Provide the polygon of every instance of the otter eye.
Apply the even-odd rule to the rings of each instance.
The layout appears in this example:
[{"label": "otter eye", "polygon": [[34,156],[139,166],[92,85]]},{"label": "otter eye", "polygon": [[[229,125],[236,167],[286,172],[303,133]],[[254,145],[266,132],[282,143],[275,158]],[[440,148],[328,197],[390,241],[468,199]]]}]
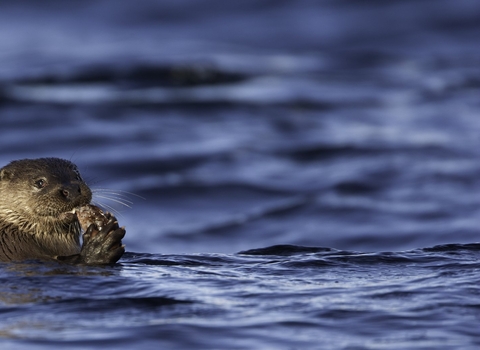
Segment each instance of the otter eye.
[{"label": "otter eye", "polygon": [[35,187],[36,187],[40,189],[44,188],[46,185],[47,184],[45,180],[44,179],[40,179],[38,180],[34,183]]}]

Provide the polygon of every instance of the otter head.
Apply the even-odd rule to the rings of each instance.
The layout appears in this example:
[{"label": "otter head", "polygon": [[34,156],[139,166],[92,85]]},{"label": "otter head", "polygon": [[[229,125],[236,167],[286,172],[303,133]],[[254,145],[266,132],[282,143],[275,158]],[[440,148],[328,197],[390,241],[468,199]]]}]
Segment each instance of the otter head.
[{"label": "otter head", "polygon": [[62,226],[78,222],[73,209],[90,203],[92,196],[91,190],[83,181],[77,168],[72,162],[57,158],[41,158],[39,159],[26,159],[14,161],[0,170],[0,214],[4,220],[23,227],[27,226],[36,231],[43,230],[42,225],[48,230],[54,228],[61,230]]}]

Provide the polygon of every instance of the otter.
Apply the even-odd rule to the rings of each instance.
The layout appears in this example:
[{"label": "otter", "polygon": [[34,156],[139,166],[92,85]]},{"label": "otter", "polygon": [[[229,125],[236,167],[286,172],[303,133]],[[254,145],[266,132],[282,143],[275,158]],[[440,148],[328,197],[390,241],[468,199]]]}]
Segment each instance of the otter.
[{"label": "otter", "polygon": [[[0,170],[0,261],[45,260],[76,264],[97,265],[115,264],[124,253],[125,249],[121,241],[125,234],[125,229],[119,226],[115,217],[109,213],[103,213],[103,224],[100,228],[97,220],[85,220],[85,208],[91,211],[92,192],[82,178],[76,165],[67,160],[56,158],[41,158],[37,159],[24,159],[11,162]],[[84,231],[83,244],[79,244],[82,230]],[[77,212],[83,214],[81,223],[78,218]]]}]

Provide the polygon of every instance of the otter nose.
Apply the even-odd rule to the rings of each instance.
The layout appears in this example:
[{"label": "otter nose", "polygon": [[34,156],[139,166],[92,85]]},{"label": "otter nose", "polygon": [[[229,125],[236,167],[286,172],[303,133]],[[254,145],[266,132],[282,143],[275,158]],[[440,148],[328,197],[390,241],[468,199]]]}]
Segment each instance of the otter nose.
[{"label": "otter nose", "polygon": [[60,189],[60,192],[62,196],[68,199],[69,199],[77,194],[81,194],[81,190],[80,186],[76,185],[72,185],[70,186],[66,186]]}]

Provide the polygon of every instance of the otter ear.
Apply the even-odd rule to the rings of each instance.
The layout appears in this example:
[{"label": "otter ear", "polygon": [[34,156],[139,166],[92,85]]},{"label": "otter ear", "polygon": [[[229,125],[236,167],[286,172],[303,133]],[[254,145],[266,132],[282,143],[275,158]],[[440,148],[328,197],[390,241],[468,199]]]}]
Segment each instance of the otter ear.
[{"label": "otter ear", "polygon": [[11,179],[13,174],[12,172],[5,169],[1,169],[0,172],[0,181],[4,181],[9,180]]}]

